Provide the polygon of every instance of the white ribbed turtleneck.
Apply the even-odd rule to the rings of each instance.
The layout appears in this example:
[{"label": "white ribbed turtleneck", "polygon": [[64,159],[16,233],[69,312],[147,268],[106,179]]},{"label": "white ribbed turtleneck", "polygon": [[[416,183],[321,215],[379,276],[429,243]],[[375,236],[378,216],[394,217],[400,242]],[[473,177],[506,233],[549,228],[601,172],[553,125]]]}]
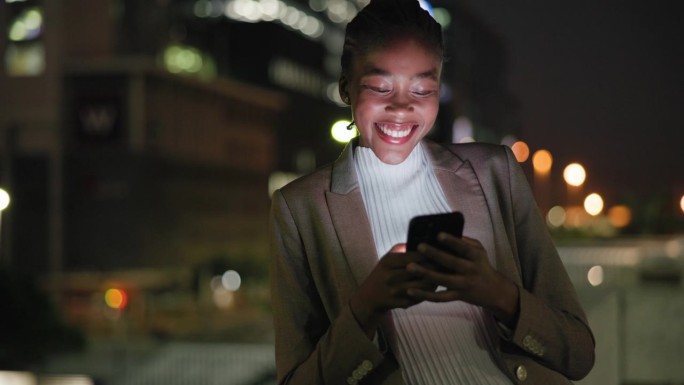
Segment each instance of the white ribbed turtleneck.
[{"label": "white ribbed turtleneck", "polygon": [[[389,341],[399,361],[404,379],[409,385],[447,385],[454,384],[500,385],[512,383],[494,363],[489,352],[493,347],[492,327],[486,327],[490,320],[479,307],[460,301],[445,303],[424,302],[407,309],[394,309],[392,313],[397,340]],[[355,147],[354,158],[362,195],[371,226],[377,254],[380,259],[394,244],[406,242],[409,221],[413,216],[452,211],[432,170],[431,163],[421,144],[418,144],[404,162],[396,165],[384,164],[373,152],[371,148]]]}]

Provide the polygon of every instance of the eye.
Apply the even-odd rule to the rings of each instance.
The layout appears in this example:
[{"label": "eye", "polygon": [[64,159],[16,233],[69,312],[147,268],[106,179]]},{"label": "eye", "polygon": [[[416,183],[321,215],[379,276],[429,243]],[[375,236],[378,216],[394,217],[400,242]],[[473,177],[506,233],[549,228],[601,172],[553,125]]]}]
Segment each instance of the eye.
[{"label": "eye", "polygon": [[437,92],[433,90],[415,90],[417,91],[412,91],[412,94],[419,97],[426,97],[434,95]]},{"label": "eye", "polygon": [[372,92],[383,95],[388,94],[392,90],[387,87],[381,86],[363,85],[363,88]]}]

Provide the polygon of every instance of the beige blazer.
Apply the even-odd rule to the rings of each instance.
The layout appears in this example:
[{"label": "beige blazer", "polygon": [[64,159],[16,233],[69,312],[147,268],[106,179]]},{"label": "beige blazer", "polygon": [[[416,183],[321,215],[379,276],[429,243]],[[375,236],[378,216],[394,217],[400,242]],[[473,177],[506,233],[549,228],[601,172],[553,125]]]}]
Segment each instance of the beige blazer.
[{"label": "beige blazer", "polygon": [[[273,194],[271,218],[271,287],[276,343],[276,362],[278,383],[302,385],[355,384],[404,384],[397,361],[382,339],[392,334],[392,321],[389,315],[385,317],[378,344],[370,341],[355,321],[348,305],[350,298],[373,268],[378,258],[358,183],[350,143],[336,162],[291,183]],[[548,385],[567,384],[586,375],[594,364],[594,340],[574,290],[537,208],[525,176],[509,149],[504,146],[481,144],[440,145],[423,140],[433,165],[434,172],[453,210],[463,212],[465,219],[464,235],[478,239],[496,262],[496,268],[520,286],[520,312],[516,328],[509,334],[499,332],[498,347],[493,355],[496,362],[514,383]]]}]

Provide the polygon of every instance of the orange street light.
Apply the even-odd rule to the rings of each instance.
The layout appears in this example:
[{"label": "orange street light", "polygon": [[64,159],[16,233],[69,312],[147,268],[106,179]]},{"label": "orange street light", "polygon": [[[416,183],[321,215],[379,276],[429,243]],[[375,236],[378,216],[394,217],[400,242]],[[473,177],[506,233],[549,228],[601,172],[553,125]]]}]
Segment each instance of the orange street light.
[{"label": "orange street light", "polygon": [[548,150],[542,149],[535,152],[532,158],[533,167],[536,173],[543,175],[548,174],[552,167],[553,159],[551,154]]}]

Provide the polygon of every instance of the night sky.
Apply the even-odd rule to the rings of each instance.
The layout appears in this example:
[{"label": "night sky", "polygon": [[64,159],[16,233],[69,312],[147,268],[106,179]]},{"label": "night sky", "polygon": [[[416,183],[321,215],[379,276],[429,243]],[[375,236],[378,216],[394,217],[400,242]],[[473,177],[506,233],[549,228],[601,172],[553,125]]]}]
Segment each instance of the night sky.
[{"label": "night sky", "polygon": [[554,156],[554,176],[559,179],[563,167],[574,160],[583,164],[587,169],[585,192],[597,191],[607,196],[607,204],[613,204],[629,192],[645,197],[658,195],[681,196],[684,192],[684,42],[683,2],[678,1],[598,1],[466,0],[468,7],[501,38],[507,49],[510,90],[520,103],[523,126],[522,139],[528,142],[532,151],[546,147]]}]

